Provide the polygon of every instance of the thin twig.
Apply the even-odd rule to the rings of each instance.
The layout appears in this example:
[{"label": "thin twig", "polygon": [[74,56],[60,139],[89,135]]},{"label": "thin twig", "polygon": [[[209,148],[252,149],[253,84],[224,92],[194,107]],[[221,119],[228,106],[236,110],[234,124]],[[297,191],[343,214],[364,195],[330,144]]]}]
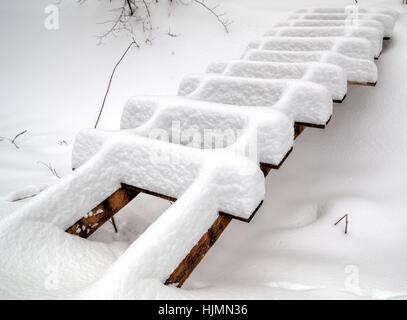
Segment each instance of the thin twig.
[{"label": "thin twig", "polygon": [[215,16],[219,23],[221,23],[226,32],[229,33],[229,27],[232,23],[233,22],[228,20],[224,20],[220,17],[224,16],[224,13],[219,14],[215,11],[218,7],[218,5],[213,6],[215,7],[210,7],[205,4],[204,0],[192,0],[196,3],[200,5],[210,12],[211,14]]},{"label": "thin twig", "polygon": [[34,194],[32,195],[26,196],[12,200],[10,201],[12,202],[16,202],[24,200],[35,197],[35,196],[39,194]]},{"label": "thin twig", "polygon": [[125,7],[126,7],[127,0],[124,0],[123,4],[120,8],[116,8],[121,11],[120,12],[116,20],[112,21],[110,21],[108,22],[113,22],[113,24],[106,32],[101,35],[98,36],[99,40],[99,43],[101,43],[103,39],[107,37],[110,34],[114,34],[114,32],[119,28],[120,30],[120,24],[124,25],[128,22],[122,19],[125,19],[126,13]]},{"label": "thin twig", "polygon": [[131,42],[118,61],[115,65],[112,71],[109,81],[107,89],[105,93],[101,108],[100,109],[94,128],[96,128],[100,119],[101,115],[103,111],[107,96],[109,92],[113,77],[117,68],[130,49],[135,45],[138,49],[140,47],[133,37],[133,39],[132,42]]},{"label": "thin twig", "polygon": [[345,226],[345,234],[347,234],[348,222],[348,214],[346,214],[341,218],[334,224],[335,226],[341,221],[345,218],[346,225]]},{"label": "thin twig", "polygon": [[25,130],[21,132],[14,136],[14,138],[2,137],[0,137],[0,141],[7,140],[11,142],[18,150],[19,148],[19,147],[16,143],[17,138],[19,138],[19,137],[27,132],[27,130]]},{"label": "thin twig", "polygon": [[111,222],[114,228],[116,234],[118,231],[113,215],[111,218]]},{"label": "thin twig", "polygon": [[149,8],[146,2],[144,1],[146,0],[142,0],[144,5],[149,18],[151,18],[151,16]]},{"label": "thin twig", "polygon": [[130,1],[131,0],[127,0],[127,4],[130,10],[131,16],[134,14]]},{"label": "thin twig", "polygon": [[54,167],[50,164],[52,163],[47,164],[41,161],[38,161],[38,163],[43,165],[47,168],[48,168],[51,173],[56,177],[59,179],[61,179],[61,178]]},{"label": "thin twig", "polygon": [[180,36],[177,34],[175,34],[171,32],[171,28],[169,26],[169,30],[167,34],[167,35],[171,37],[175,37],[173,38]]}]

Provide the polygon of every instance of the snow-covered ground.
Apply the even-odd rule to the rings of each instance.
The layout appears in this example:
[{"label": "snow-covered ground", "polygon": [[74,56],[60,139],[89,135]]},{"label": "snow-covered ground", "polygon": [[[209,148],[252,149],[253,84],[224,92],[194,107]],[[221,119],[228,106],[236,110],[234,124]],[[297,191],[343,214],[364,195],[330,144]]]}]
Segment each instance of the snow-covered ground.
[{"label": "snow-covered ground", "polygon": [[[346,101],[334,107],[333,118],[325,130],[309,129],[296,141],[293,152],[279,171],[274,171],[267,177],[266,198],[263,205],[250,224],[233,221],[193,273],[181,290],[159,285],[147,289],[142,297],[169,298],[234,298],[238,299],[323,298],[407,298],[406,213],[407,174],[404,168],[407,158],[404,129],[407,74],[406,51],[407,6],[400,5],[401,0],[366,1],[361,4],[382,4],[401,11],[391,41],[385,41],[383,51],[378,61],[379,79],[376,87],[349,86]],[[44,9],[50,2],[14,0],[0,3],[2,49],[0,53],[1,79],[0,136],[11,137],[24,130],[28,131],[16,140],[19,150],[7,140],[0,141],[0,219],[4,219],[26,200],[10,202],[11,198],[22,198],[58,180],[44,164],[51,164],[61,178],[70,173],[73,138],[80,129],[94,125],[112,67],[129,43],[126,37],[109,38],[99,47],[95,35],[103,33],[107,26],[97,23],[108,19],[108,1],[88,1],[80,5],[75,2],[62,1],[60,5],[60,30],[44,29]],[[170,17],[164,0],[154,11],[154,41],[132,50],[120,66],[114,79],[99,127],[106,129],[118,129],[123,104],[133,94],[175,95],[182,78],[187,74],[202,73],[211,62],[238,59],[250,41],[257,39],[274,24],[283,21],[294,10],[309,6],[327,6],[328,0],[299,0],[273,1],[219,0],[221,7],[234,22],[227,35],[214,18],[198,6],[174,3]],[[167,201],[141,195],[115,217],[120,232],[116,235],[108,222],[90,238],[96,247],[106,245],[106,257],[98,270],[104,270],[171,204]],[[349,214],[349,233],[345,236],[342,224],[332,225],[345,214]],[[94,272],[78,276],[77,286],[101,275]],[[335,6],[354,3],[344,0],[335,2]],[[36,297],[36,292],[27,292],[26,296]],[[172,37],[167,34],[169,30],[178,37]]]}]

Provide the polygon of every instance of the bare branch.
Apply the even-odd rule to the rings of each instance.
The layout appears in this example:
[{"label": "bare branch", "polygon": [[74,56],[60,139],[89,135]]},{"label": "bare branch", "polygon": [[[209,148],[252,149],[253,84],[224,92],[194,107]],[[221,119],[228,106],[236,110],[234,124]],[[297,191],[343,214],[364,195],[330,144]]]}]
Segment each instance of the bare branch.
[{"label": "bare branch", "polygon": [[[147,40],[144,41],[148,44],[151,43],[152,38],[153,26],[151,6],[153,2],[157,4],[158,0],[123,0],[118,8],[111,9],[110,11],[118,12],[116,18],[101,23],[103,24],[110,23],[111,25],[105,32],[97,37],[99,40],[98,44],[101,44],[105,38],[111,35],[116,36],[120,31],[128,31],[133,39],[136,35],[133,29],[135,25],[139,24],[143,33],[146,33]],[[204,0],[191,0],[202,7],[215,17],[227,33],[229,32],[229,27],[233,22],[225,17],[225,13],[219,11],[219,5],[210,5]],[[169,0],[168,2],[171,9],[173,1]],[[175,35],[169,32],[168,35],[172,36]],[[78,0],[84,3],[85,0]]]},{"label": "bare branch", "polygon": [[219,23],[221,23],[226,32],[229,33],[229,27],[232,23],[232,21],[225,19],[227,20],[222,19],[221,17],[225,15],[224,13],[217,13],[216,10],[218,7],[218,5],[213,6],[215,7],[210,7],[205,4],[205,0],[192,0],[196,3],[200,5],[210,12],[211,14],[215,16]]},{"label": "bare branch", "polygon": [[11,142],[14,144],[15,144],[15,140],[20,136],[26,133],[28,131],[26,130],[23,131],[19,133],[13,138]]},{"label": "bare branch", "polygon": [[151,16],[149,8],[146,2],[144,1],[146,0],[142,0],[144,5],[149,18],[151,18]]},{"label": "bare branch", "polygon": [[114,228],[116,234],[117,232],[118,234],[118,231],[113,215],[110,220],[110,221]]},{"label": "bare branch", "polygon": [[61,179],[61,178],[54,167],[50,164],[52,163],[47,164],[41,161],[38,161],[38,163],[43,165],[44,166],[49,169],[49,170],[53,175],[59,179]]},{"label": "bare branch", "polygon": [[346,214],[341,218],[334,224],[335,226],[341,221],[345,218],[345,224],[346,222],[345,229],[345,234],[347,234],[348,224],[348,214]]},{"label": "bare branch", "polygon": [[129,8],[131,15],[135,14],[134,13],[131,5],[130,0],[127,0],[127,4]]},{"label": "bare branch", "polygon": [[27,130],[25,130],[21,132],[14,136],[14,138],[2,137],[0,137],[0,142],[4,140],[7,140],[11,142],[9,143],[12,143],[18,150],[19,148],[19,147],[16,143],[17,138],[19,138],[19,137],[27,132]]},{"label": "bare branch", "polygon": [[[125,7],[126,9],[127,0],[124,0],[122,6],[113,10],[119,10],[119,14],[118,17],[114,20],[110,20],[109,22],[113,23],[111,27],[102,34],[98,36],[99,40],[99,45],[102,41],[102,40],[111,34],[113,34],[117,31],[121,29],[120,25],[122,25],[126,24],[128,19],[126,16],[126,12]],[[129,7],[131,8],[131,6],[129,3]],[[131,15],[133,14],[132,12]]]},{"label": "bare branch", "polygon": [[135,46],[138,48],[140,48],[140,47],[133,37],[133,41],[129,44],[127,48],[122,55],[118,61],[115,65],[112,71],[107,88],[107,89],[104,96],[101,108],[100,108],[98,116],[94,126],[94,128],[96,128],[100,119],[101,115],[103,111],[107,96],[109,92],[113,77],[117,68],[123,59],[132,47]]}]

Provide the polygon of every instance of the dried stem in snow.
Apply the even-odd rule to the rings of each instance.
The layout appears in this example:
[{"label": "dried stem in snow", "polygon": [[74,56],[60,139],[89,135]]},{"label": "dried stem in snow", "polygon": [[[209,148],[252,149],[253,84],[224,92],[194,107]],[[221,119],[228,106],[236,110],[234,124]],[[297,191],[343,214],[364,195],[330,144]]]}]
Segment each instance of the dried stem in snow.
[{"label": "dried stem in snow", "polygon": [[18,150],[19,148],[19,147],[16,143],[17,138],[19,138],[19,137],[27,132],[27,130],[25,130],[21,132],[14,136],[14,138],[2,137],[0,137],[0,141],[7,140],[11,142]]},{"label": "dried stem in snow", "polygon": [[107,89],[105,93],[101,108],[100,108],[98,116],[94,126],[94,128],[96,128],[100,119],[101,115],[103,111],[107,96],[109,92],[113,77],[117,68],[123,59],[132,47],[135,46],[138,48],[140,47],[133,37],[133,39],[132,42],[131,42],[118,61],[115,65],[112,71],[109,81]]},{"label": "dried stem in snow", "polygon": [[192,0],[196,3],[200,5],[210,12],[211,14],[215,16],[219,23],[221,23],[226,32],[229,33],[229,26],[234,22],[227,19],[221,18],[226,15],[224,14],[226,13],[218,13],[217,11],[218,5],[216,5],[213,7],[208,6],[205,2],[205,0]]},{"label": "dried stem in snow", "polygon": [[341,221],[345,218],[346,223],[345,228],[345,234],[347,234],[348,222],[348,214],[346,214],[341,218],[334,224],[335,226]]},{"label": "dried stem in snow", "polygon": [[52,163],[47,164],[41,161],[38,161],[38,163],[43,165],[44,166],[49,169],[49,170],[53,175],[59,179],[61,179],[61,178],[54,167],[50,164]]}]

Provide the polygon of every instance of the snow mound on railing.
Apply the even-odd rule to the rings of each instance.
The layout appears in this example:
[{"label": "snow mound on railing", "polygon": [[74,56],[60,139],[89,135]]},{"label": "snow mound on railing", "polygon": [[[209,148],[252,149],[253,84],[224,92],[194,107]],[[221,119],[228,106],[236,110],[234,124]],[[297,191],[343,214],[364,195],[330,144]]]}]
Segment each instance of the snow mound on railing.
[{"label": "snow mound on railing", "polygon": [[354,58],[373,60],[375,55],[374,49],[369,41],[365,39],[350,37],[326,37],[322,38],[306,37],[265,37],[255,41],[251,42],[247,49],[273,50],[274,51],[331,51],[339,53],[349,57]]},{"label": "snow mound on railing", "polygon": [[291,19],[286,21],[275,24],[272,28],[285,27],[318,27],[322,28],[329,27],[346,27],[350,26],[355,27],[369,27],[377,29],[379,33],[385,33],[384,24],[376,20],[368,20],[370,19],[363,20],[359,20],[361,19],[355,21],[351,19],[345,20],[304,20],[306,19],[295,20]]},{"label": "snow mound on railing", "polygon": [[252,61],[281,62],[295,63],[306,62],[323,62],[339,66],[346,72],[347,80],[362,83],[366,82],[371,83],[376,83],[378,78],[378,72],[376,64],[372,61],[364,59],[351,58],[332,51],[284,51],[262,50],[248,50],[241,59]]},{"label": "snow mound on railing", "polygon": [[385,37],[391,37],[392,35],[395,22],[396,19],[390,15],[377,13],[364,13],[360,14],[354,13],[350,14],[322,13],[307,13],[303,14],[296,14],[289,17],[289,19],[308,20],[336,20],[349,21],[354,21],[365,20],[375,20],[383,24],[384,29],[384,33]]},{"label": "snow mound on railing", "polygon": [[395,19],[397,19],[400,13],[396,10],[390,8],[384,7],[364,7],[358,4],[359,5],[350,5],[346,7],[341,7],[335,8],[325,7],[315,8],[301,9],[294,11],[297,13],[312,13],[335,14],[352,14],[356,12],[363,13],[370,13],[370,14],[374,13],[387,15],[391,16]]},{"label": "snow mound on railing", "polygon": [[316,37],[320,38],[327,37],[353,37],[365,39],[369,41],[372,45],[375,57],[379,56],[382,50],[382,46],[384,34],[383,32],[378,31],[378,29],[370,27],[359,27],[351,26],[341,27],[331,26],[327,26],[323,28],[317,27],[280,27],[274,28],[266,32],[264,36],[267,37],[278,36],[301,37]]},{"label": "snow mound on railing", "polygon": [[245,60],[234,60],[227,63],[212,63],[206,70],[207,73],[215,73],[228,76],[267,79],[298,79],[313,82],[325,86],[331,93],[334,100],[342,100],[346,94],[347,90],[347,83],[346,72],[340,67],[332,64],[315,62],[298,62],[300,63],[252,61]]},{"label": "snow mound on railing", "polygon": [[332,98],[330,93],[326,88],[321,85],[307,81],[299,80],[278,80],[245,78],[206,74],[208,75],[185,77],[181,82],[179,89],[179,95],[183,95],[191,99],[227,104],[238,106],[269,107],[282,111],[294,121],[299,122],[317,125],[325,125],[331,116],[332,112]]},{"label": "snow mound on railing", "polygon": [[[167,137],[169,142],[181,144],[196,148],[207,149],[223,148],[226,152],[237,153],[259,161],[265,163],[278,166],[293,145],[293,123],[283,112],[270,108],[236,107],[223,104],[197,101],[180,97],[166,97],[136,96],[128,101],[124,108],[121,120],[121,129],[128,129],[135,134],[156,138]],[[134,114],[140,115],[144,112],[146,116],[142,122],[135,118]],[[220,142],[214,146],[212,140]]]}]

